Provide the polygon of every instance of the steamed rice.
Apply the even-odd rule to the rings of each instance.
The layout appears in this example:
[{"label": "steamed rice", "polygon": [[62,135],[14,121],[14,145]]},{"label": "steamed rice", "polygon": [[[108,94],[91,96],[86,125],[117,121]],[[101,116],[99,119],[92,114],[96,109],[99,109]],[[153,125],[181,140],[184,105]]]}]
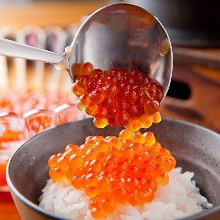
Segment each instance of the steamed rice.
[{"label": "steamed rice", "polygon": [[[169,173],[170,179],[168,186],[160,186],[156,192],[155,197],[151,203],[147,203],[141,206],[122,205],[118,206],[115,212],[107,217],[106,220],[145,220],[169,220],[183,217],[194,214],[212,206],[207,200],[207,199],[200,194],[198,186],[196,187],[195,181],[191,180],[195,173],[189,172],[181,173],[181,168],[177,168]],[[51,179],[49,179],[40,198],[40,202],[39,206],[43,209],[58,216],[70,219],[85,220],[93,219],[88,208],[89,201],[84,192],[77,190],[67,181],[53,183]]]}]

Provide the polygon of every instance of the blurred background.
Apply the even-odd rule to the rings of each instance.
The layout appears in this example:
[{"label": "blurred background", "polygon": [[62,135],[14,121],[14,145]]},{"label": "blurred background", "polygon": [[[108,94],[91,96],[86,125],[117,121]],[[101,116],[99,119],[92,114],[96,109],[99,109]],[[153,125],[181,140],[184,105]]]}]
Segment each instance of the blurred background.
[{"label": "blurred background", "polygon": [[[50,50],[59,52],[63,51],[66,45],[69,45],[78,27],[85,17],[93,11],[106,4],[116,2],[128,2],[134,4],[140,5],[159,18],[166,28],[171,38],[174,54],[174,63],[173,78],[168,95],[163,104],[161,109],[162,115],[182,119],[200,124],[220,132],[220,104],[218,99],[220,96],[220,37],[220,16],[218,16],[218,0],[212,0],[208,1],[202,0],[140,0],[114,1],[108,0],[65,0],[0,0],[0,34],[4,37],[22,41],[22,33],[20,37],[17,35],[23,31],[23,42],[34,46],[43,47]],[[22,82],[22,74],[17,77]],[[1,79],[1,84],[4,84],[3,79]],[[53,87],[54,82],[49,86]],[[28,74],[24,78],[28,78]]]},{"label": "blurred background", "polygon": [[[145,8],[160,19],[169,33],[173,47],[174,57],[173,77],[168,94],[161,107],[161,113],[163,117],[168,117],[181,119],[202,125],[215,131],[220,133],[220,21],[218,0],[148,0],[128,0],[126,1],[96,0],[7,0],[0,0],[0,36],[33,46],[43,48],[56,52],[63,52],[66,46],[70,45],[76,31],[80,24],[90,13],[106,4],[117,2],[127,2],[138,5]],[[0,55],[0,89],[11,88],[46,88],[55,91],[60,90],[69,91],[70,87],[70,80],[65,72],[56,70],[53,65],[45,64],[38,62],[28,61],[16,58],[7,58]],[[9,197],[9,193],[1,193],[0,189],[0,220],[7,219],[15,220],[20,218],[14,206]],[[77,115],[74,120],[83,117],[78,113],[74,113]],[[1,142],[0,140],[0,161],[2,155]],[[0,163],[0,173],[5,171],[5,167],[1,169]]]}]

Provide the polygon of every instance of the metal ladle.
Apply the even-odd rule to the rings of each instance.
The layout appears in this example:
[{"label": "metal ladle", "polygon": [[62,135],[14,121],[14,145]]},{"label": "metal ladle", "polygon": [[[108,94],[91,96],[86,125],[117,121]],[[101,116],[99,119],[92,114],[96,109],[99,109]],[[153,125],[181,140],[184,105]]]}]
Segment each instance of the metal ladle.
[{"label": "metal ladle", "polygon": [[147,74],[152,78],[158,81],[163,87],[165,92],[163,99],[166,95],[170,83],[172,72],[172,64],[173,58],[172,53],[172,49],[169,37],[165,29],[158,19],[142,8],[133,5],[120,3],[105,6],[92,13],[84,22],[80,27],[73,40],[69,51],[60,54],[48,51],[17,43],[6,39],[0,39],[0,54],[5,56],[16,57],[56,64],[67,69],[72,81],[74,81],[74,77],[72,69],[75,64],[80,64],[86,62],[91,62],[95,68],[99,68],[103,70],[108,70],[114,68],[121,68],[131,70],[137,69]]}]

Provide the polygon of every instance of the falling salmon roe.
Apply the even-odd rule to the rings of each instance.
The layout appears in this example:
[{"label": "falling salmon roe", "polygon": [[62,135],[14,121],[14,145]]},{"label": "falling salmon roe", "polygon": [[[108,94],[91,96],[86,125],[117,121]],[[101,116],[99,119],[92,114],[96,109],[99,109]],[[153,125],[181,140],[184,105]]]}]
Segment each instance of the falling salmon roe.
[{"label": "falling salmon roe", "polygon": [[157,142],[153,133],[151,132],[142,133],[138,131],[131,131],[126,129],[119,132],[119,138],[112,136],[105,137],[99,136],[91,136],[87,137],[84,144],[80,146],[70,144],[66,146],[64,153],[60,153],[52,156],[48,159],[49,170],[49,174],[53,182],[61,181],[66,178],[73,187],[84,191],[89,199],[89,209],[93,218],[97,219],[105,217],[114,212],[118,205],[123,204],[129,204],[133,206],[144,204],[152,201],[156,192],[158,185],[166,185],[170,182],[168,173],[175,167],[176,163],[175,159],[168,149],[164,148]]},{"label": "falling salmon roe", "polygon": [[72,88],[73,93],[79,97],[77,105],[80,110],[85,112],[89,115],[94,116],[94,125],[99,128],[103,128],[108,125],[115,126],[119,125],[127,128],[132,131],[136,131],[142,128],[149,128],[154,123],[160,122],[161,118],[160,113],[158,112],[164,92],[162,86],[145,74],[137,70],[129,72],[122,69],[114,69],[106,71],[103,71],[99,69],[94,69],[91,63],[87,62],[80,65],[79,69],[72,68],[73,73],[76,77],[76,81],[73,83]]}]

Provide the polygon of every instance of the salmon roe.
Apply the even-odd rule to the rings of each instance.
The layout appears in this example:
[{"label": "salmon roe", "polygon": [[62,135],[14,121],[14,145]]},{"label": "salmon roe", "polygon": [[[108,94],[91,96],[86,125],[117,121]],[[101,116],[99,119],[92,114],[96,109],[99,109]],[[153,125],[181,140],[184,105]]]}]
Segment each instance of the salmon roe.
[{"label": "salmon roe", "polygon": [[66,148],[64,153],[60,153],[56,155],[51,156],[48,161],[49,168],[49,174],[54,182],[66,179],[72,184],[74,188],[85,191],[89,199],[89,209],[94,219],[103,218],[114,211],[119,204],[129,204],[133,206],[144,204],[152,201],[158,186],[158,184],[165,185],[169,183],[169,178],[168,173],[175,167],[176,161],[167,148],[162,148],[159,142],[157,142],[152,132],[147,132],[143,134],[138,131],[130,131],[126,129],[121,131],[118,138],[114,136],[109,136],[105,138],[100,136],[90,136],[86,138],[85,143],[80,146],[69,144]]},{"label": "salmon roe", "polygon": [[148,76],[140,71],[136,70],[130,72],[122,69],[114,69],[106,71],[103,71],[99,69],[94,69],[91,63],[87,62],[78,66],[74,65],[72,69],[73,72],[76,77],[76,81],[73,83],[72,88],[73,93],[79,97],[78,104],[79,109],[86,112],[89,115],[94,116],[94,125],[99,128],[102,128],[108,125],[115,126],[119,125],[127,128],[132,131],[137,131],[141,128],[149,128],[153,123],[157,123],[161,121],[160,113],[158,112],[161,100],[162,100],[164,93],[162,86],[157,82],[153,80]]}]

